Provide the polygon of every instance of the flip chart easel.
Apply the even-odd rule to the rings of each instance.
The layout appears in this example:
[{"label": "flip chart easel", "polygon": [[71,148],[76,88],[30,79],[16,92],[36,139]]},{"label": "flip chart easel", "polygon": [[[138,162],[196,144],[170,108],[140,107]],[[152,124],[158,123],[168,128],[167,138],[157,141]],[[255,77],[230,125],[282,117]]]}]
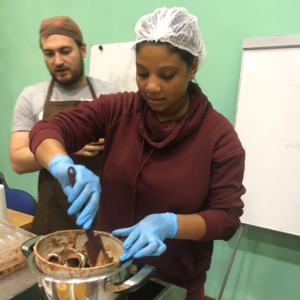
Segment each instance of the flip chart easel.
[{"label": "flip chart easel", "polygon": [[245,204],[244,213],[241,219],[242,223],[220,292],[218,300],[221,300],[227,280],[245,225],[251,225],[281,232],[300,236],[300,224],[299,220],[300,210],[300,35],[285,35],[271,37],[247,39],[243,40],[243,54],[241,68],[235,124],[235,128],[246,152],[246,158],[244,182],[247,191],[243,198]]},{"label": "flip chart easel", "polygon": [[133,48],[135,44],[134,40],[133,41],[125,42],[106,44],[97,44],[91,46],[90,59],[89,76],[97,78],[104,81],[116,84],[122,92],[127,91],[137,91],[138,89],[136,82],[136,73],[135,56],[135,52]]}]

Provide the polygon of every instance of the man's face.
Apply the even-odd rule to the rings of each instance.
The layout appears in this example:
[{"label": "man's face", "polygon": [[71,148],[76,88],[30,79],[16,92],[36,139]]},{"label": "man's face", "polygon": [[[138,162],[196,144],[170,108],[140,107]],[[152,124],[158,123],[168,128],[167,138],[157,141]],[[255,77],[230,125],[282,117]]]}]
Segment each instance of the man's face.
[{"label": "man's face", "polygon": [[41,38],[41,45],[43,52],[45,61],[49,71],[56,82],[64,86],[74,86],[82,84],[84,77],[84,68],[83,59],[86,55],[86,45],[84,42],[80,48],[76,44],[75,40],[67,36],[59,35],[49,35],[51,36]]}]

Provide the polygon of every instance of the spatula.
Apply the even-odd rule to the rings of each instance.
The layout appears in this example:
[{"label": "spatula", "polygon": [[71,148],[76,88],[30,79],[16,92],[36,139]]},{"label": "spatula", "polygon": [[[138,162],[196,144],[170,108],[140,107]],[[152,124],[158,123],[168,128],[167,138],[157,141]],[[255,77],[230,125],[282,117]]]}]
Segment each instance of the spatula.
[{"label": "spatula", "polygon": [[[105,256],[106,253],[104,248],[103,245],[102,239],[100,235],[94,235],[94,231],[90,228],[90,229],[86,230],[87,238],[88,236],[88,240],[84,245],[87,251],[91,266],[95,266],[97,262],[97,259],[101,251]],[[75,181],[76,173],[75,169],[73,167],[69,167],[68,170],[68,174],[70,183],[72,187],[75,185]]]}]

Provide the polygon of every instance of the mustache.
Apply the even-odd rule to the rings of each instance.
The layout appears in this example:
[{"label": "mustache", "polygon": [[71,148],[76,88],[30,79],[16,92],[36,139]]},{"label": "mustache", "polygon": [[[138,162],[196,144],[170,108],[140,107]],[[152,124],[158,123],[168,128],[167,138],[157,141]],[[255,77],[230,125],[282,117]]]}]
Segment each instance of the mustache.
[{"label": "mustache", "polygon": [[55,71],[68,70],[68,68],[66,67],[57,67],[53,70]]}]

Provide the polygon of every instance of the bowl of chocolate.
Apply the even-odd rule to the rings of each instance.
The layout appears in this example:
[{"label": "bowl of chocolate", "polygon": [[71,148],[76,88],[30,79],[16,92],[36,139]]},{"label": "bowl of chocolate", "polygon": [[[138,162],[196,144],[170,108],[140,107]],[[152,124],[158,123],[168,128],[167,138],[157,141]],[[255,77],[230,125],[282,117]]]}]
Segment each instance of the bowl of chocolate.
[{"label": "bowl of chocolate", "polygon": [[120,265],[120,260],[119,258],[123,251],[122,241],[107,233],[103,232],[94,231],[94,235],[100,235],[103,242],[103,251],[100,252],[96,265],[92,267],[84,244],[87,242],[87,236],[84,230],[65,230],[63,231],[58,231],[47,235],[38,240],[34,247],[33,246],[36,265],[39,270],[45,274],[65,279],[78,278],[84,278],[107,273]]},{"label": "bowl of chocolate", "polygon": [[155,268],[148,265],[133,265],[133,259],[129,259],[123,262],[120,261],[120,256],[123,252],[123,242],[119,239],[108,233],[99,231],[94,231],[94,235],[100,235],[103,243],[103,248],[100,252],[95,267],[91,265],[85,245],[87,241],[87,236],[84,230],[65,230],[56,232],[43,236],[38,236],[26,242],[22,245],[22,252],[28,259],[29,268],[38,276],[38,282],[42,299],[57,300],[71,299],[76,300],[91,299],[98,300],[126,299],[126,294],[138,289],[151,279],[155,272]]}]

